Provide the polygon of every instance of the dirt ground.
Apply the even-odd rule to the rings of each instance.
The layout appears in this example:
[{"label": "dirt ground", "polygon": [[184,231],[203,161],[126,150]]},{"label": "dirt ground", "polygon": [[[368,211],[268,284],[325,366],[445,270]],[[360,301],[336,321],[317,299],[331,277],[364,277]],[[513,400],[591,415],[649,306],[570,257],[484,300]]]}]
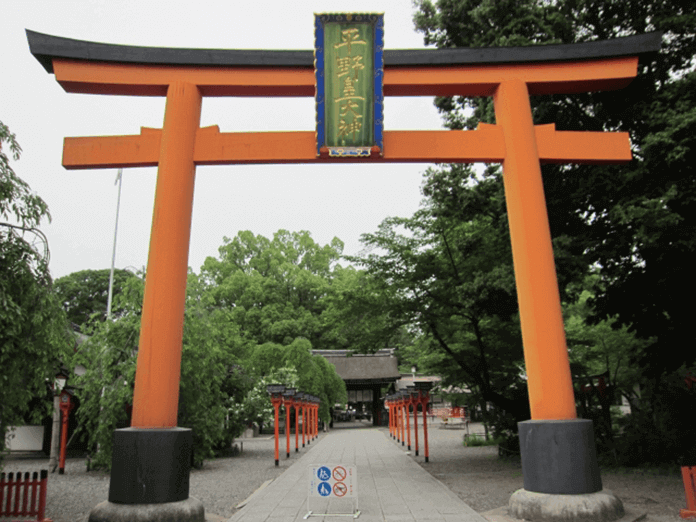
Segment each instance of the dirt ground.
[{"label": "dirt ground", "polygon": [[[437,420],[429,430],[429,462],[425,464],[422,437],[419,457],[404,449],[414,460],[479,513],[485,513],[506,506],[512,492],[524,486],[519,458],[499,458],[497,446],[479,447],[463,447],[464,429],[440,428]],[[273,438],[267,435],[245,442],[240,456],[215,459],[207,462],[202,470],[193,470],[191,474],[191,496],[199,498],[206,508],[207,520],[224,521],[235,513],[238,505],[264,483],[277,477],[289,466],[295,463],[294,459],[281,459],[279,468],[273,465]],[[604,488],[614,492],[623,502],[631,516],[620,522],[636,522],[641,515],[646,514],[648,522],[680,522],[679,510],[687,506],[680,474],[667,475],[654,473],[644,470],[605,470],[601,472]],[[50,474],[46,514],[56,522],[85,522],[91,509],[108,497],[109,475],[103,472],[87,472],[85,458],[69,458],[64,475]],[[14,456],[5,460],[5,472],[47,469],[48,460],[44,458],[22,458]],[[364,421],[336,425],[336,429],[359,428],[373,429],[370,424]],[[483,433],[482,426],[474,424],[470,426],[470,432]],[[387,428],[380,428],[388,438],[389,434]]]},{"label": "dirt ground", "polygon": [[[476,511],[482,513],[507,505],[510,495],[515,491],[523,487],[522,471],[519,458],[499,458],[497,446],[479,447],[464,447],[462,443],[465,429],[439,428],[437,424],[429,432],[430,462],[425,463],[423,457],[416,458],[420,465],[448,487]],[[626,510],[638,515],[647,514],[647,519],[662,522],[674,522],[681,520],[679,510],[687,507],[682,479],[679,474],[667,475],[639,469],[602,469],[601,474],[604,489],[611,491],[623,502]],[[483,427],[474,423],[470,428],[470,432],[483,433]]]}]

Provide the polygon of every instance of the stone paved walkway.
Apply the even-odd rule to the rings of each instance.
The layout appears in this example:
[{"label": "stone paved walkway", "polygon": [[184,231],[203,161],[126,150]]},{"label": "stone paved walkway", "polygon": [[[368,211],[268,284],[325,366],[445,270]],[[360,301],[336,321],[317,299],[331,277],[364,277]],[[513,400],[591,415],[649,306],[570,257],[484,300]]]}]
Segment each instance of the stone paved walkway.
[{"label": "stone paved walkway", "polygon": [[[459,499],[456,495],[412,460],[396,442],[391,440],[384,432],[377,429],[337,430],[321,436],[302,457],[270,485],[254,494],[245,506],[231,518],[228,522],[287,522],[302,521],[308,512],[307,501],[309,486],[309,468],[317,464],[343,464],[357,467],[359,522],[486,522],[484,518]],[[316,516],[321,513],[352,513],[351,501],[339,499],[329,501],[312,496],[310,503],[313,514],[307,521],[328,522],[353,520],[346,516]]]}]

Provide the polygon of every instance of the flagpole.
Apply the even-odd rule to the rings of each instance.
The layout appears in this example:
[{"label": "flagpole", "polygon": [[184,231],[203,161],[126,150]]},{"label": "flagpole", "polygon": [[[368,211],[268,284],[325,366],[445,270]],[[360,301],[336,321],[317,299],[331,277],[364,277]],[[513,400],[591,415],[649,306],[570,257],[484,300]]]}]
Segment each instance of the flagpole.
[{"label": "flagpole", "polygon": [[112,259],[109,282],[107,306],[107,319],[111,319],[111,310],[113,291],[113,286],[115,262],[118,225],[120,205],[122,182],[122,177],[123,169],[119,167],[116,182],[119,187],[118,191],[116,215],[113,246],[112,253]]}]

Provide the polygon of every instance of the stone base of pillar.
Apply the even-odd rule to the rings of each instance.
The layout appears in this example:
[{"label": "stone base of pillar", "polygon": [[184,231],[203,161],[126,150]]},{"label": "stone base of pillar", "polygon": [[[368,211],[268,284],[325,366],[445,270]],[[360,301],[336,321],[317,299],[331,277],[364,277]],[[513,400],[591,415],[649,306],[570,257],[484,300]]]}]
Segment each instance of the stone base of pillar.
[{"label": "stone base of pillar", "polygon": [[174,427],[157,429],[133,428],[118,429],[114,433],[110,485],[108,501],[100,503],[90,513],[89,522],[204,522],[204,508],[199,500],[189,497],[189,481],[192,456],[192,430],[185,428]]},{"label": "stone base of pillar", "polygon": [[612,492],[603,490],[597,459],[592,421],[584,419],[566,420],[532,420],[518,423],[524,488],[517,491],[510,498],[508,512],[511,517],[538,522],[612,522],[624,516],[623,504]]},{"label": "stone base of pillar", "polygon": [[204,508],[202,503],[197,499],[190,497],[183,501],[154,504],[120,504],[107,501],[98,504],[90,513],[88,521],[93,522],[205,522]]},{"label": "stone base of pillar", "polygon": [[519,489],[511,496],[508,506],[508,513],[510,517],[536,522],[610,522],[620,519],[624,514],[623,504],[612,492],[605,490],[596,493],[570,495],[537,493]]},{"label": "stone base of pillar", "polygon": [[529,492],[552,494],[571,495],[595,493],[603,489],[597,461],[592,420],[574,419],[571,420],[531,420],[518,423],[522,469],[524,480],[524,489]]},{"label": "stone base of pillar", "polygon": [[120,504],[154,504],[180,502],[189,498],[189,480],[192,457],[192,431],[187,428],[172,427],[174,428],[128,428],[115,430],[114,435],[110,486],[108,501]]}]

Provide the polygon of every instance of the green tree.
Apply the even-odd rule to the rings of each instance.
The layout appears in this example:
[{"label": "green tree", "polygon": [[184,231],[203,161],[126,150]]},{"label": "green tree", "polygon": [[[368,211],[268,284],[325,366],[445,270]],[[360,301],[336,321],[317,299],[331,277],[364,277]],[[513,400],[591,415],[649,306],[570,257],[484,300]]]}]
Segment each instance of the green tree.
[{"label": "green tree", "polygon": [[[92,320],[105,321],[106,313],[110,275],[110,268],[101,270],[84,270],[72,273],[56,280],[54,284],[54,290],[67,315],[68,320],[73,324],[79,327],[86,325]],[[114,270],[113,295],[118,295],[127,280],[136,276],[127,270],[118,269]],[[112,306],[112,316],[118,317],[123,311]]]},{"label": "green tree", "polygon": [[289,367],[279,367],[271,370],[264,376],[255,380],[255,384],[253,386],[245,396],[242,401],[230,401],[228,410],[230,417],[238,422],[248,425],[254,423],[261,427],[270,424],[274,419],[274,410],[267,391],[267,386],[271,384],[283,384],[290,388],[297,386],[298,378],[296,369]]},{"label": "green tree", "polygon": [[391,295],[385,291],[383,282],[373,278],[364,270],[349,266],[345,267],[337,266],[334,271],[330,291],[323,300],[326,307],[321,317],[326,328],[323,338],[327,341],[327,345],[333,348],[350,350],[361,353],[370,353],[382,348],[397,348],[411,345],[413,341],[411,336],[401,323],[390,318],[389,304]]},{"label": "green tree", "polygon": [[[345,386],[332,367],[322,358],[311,354],[312,345],[307,336],[321,341],[323,330],[321,313],[325,308],[321,301],[330,288],[331,263],[338,258],[342,245],[337,239],[330,246],[320,247],[313,242],[307,233],[290,233],[281,231],[271,240],[244,232],[221,247],[221,260],[208,258],[200,276],[189,272],[183,334],[178,426],[193,428],[195,465],[199,465],[230,443],[249,423],[266,421],[270,403],[262,383],[281,376],[281,369],[288,369],[297,383],[302,390],[322,398],[321,417],[328,420],[328,406],[345,398]],[[114,298],[114,307],[121,311],[114,320],[91,322],[93,336],[82,346],[75,360],[88,370],[79,380],[82,405],[80,416],[95,452],[93,462],[98,468],[111,465],[111,437],[114,429],[126,426],[133,392],[144,282],[135,276],[126,280],[121,293]]]},{"label": "green tree", "polygon": [[[611,2],[607,0],[505,1],[476,0],[417,0],[414,21],[426,42],[442,47],[472,47],[571,43],[638,34],[656,30],[664,31],[662,51],[657,56],[644,58],[637,77],[628,88],[614,92],[532,97],[533,118],[536,124],[555,123],[560,130],[622,130],[630,133],[635,159],[629,164],[617,166],[542,166],[552,235],[572,259],[586,267],[600,265],[602,292],[598,287],[593,302],[597,319],[617,316],[621,324],[632,324],[641,337],[656,339],[645,351],[646,363],[658,373],[694,362],[695,354],[676,348],[688,339],[691,344],[696,340],[683,305],[696,281],[688,262],[696,250],[693,231],[696,226],[696,182],[693,174],[696,128],[695,75],[692,71],[696,44],[696,15],[678,0]],[[491,98],[439,98],[435,101],[449,128],[474,128],[480,121],[495,123]]]},{"label": "green tree", "polygon": [[[498,0],[416,0],[415,24],[427,42],[442,47],[468,47],[572,43],[634,35],[656,30],[664,31],[661,53],[642,58],[637,79],[621,91],[535,97],[531,99],[535,124],[555,123],[559,130],[627,131],[631,139],[634,158],[629,164],[608,166],[578,165],[570,166],[542,165],[542,172],[562,296],[567,303],[576,303],[583,289],[582,280],[594,269],[599,275],[591,292],[589,316],[583,321],[586,335],[597,336],[609,325],[617,331],[626,326],[642,341],[630,358],[630,365],[640,367],[641,415],[627,431],[635,434],[632,455],[647,455],[641,448],[651,447],[660,458],[675,458],[679,452],[666,453],[664,447],[678,448],[681,440],[673,422],[689,418],[695,401],[685,388],[676,393],[673,384],[679,373],[694,365],[696,352],[682,349],[696,341],[685,302],[689,302],[696,277],[690,265],[696,251],[696,178],[694,174],[696,142],[696,76],[693,58],[696,53],[696,15],[680,0],[631,0],[620,3],[604,0]],[[479,121],[495,123],[491,98],[440,98],[435,101],[449,128],[475,128]],[[696,425],[689,421],[681,423],[681,433],[693,438]],[[666,443],[639,444],[642,438]],[[599,330],[591,330],[589,323],[595,323]]]},{"label": "green tree", "polygon": [[[230,399],[241,400],[251,386],[250,382],[236,371],[244,346],[225,310],[207,309],[198,276],[189,273],[182,350],[181,376],[177,425],[192,428],[194,440],[194,464],[199,466],[243,431],[243,424],[226,419]],[[110,468],[111,462],[111,446],[113,430],[128,426],[134,386],[144,285],[142,279],[133,276],[126,281],[121,293],[115,299],[115,305],[121,312],[119,319],[93,323],[89,340],[82,344],[74,362],[85,367],[86,373],[76,379],[81,406],[78,415],[83,430],[88,434],[90,445],[93,449],[92,464],[96,467]]]},{"label": "green tree", "polygon": [[[612,451],[616,460],[615,432],[617,428],[615,418],[618,413],[613,406],[624,397],[635,409],[639,407],[640,394],[638,388],[641,378],[641,369],[632,362],[633,356],[646,348],[652,341],[638,338],[635,332],[630,330],[628,325],[618,325],[616,318],[610,318],[590,325],[586,319],[593,313],[589,302],[592,296],[591,292],[585,288],[580,294],[578,300],[574,303],[564,305],[566,336],[572,373],[575,381],[579,416],[593,420],[600,450]],[[591,288],[598,276],[594,275],[587,278],[584,287]],[[602,376],[601,386],[597,376]]]},{"label": "green tree", "polygon": [[129,426],[129,411],[132,404],[138,346],[143,289],[143,281],[136,277],[127,281],[121,293],[115,298],[115,302],[122,312],[117,320],[92,323],[86,330],[90,338],[81,344],[73,359],[72,367],[81,365],[87,370],[83,375],[76,377],[75,383],[80,404],[77,414],[81,431],[86,434],[92,452],[90,456],[92,467],[110,469],[111,463],[113,430]]},{"label": "green tree", "polygon": [[202,267],[201,274],[205,280],[214,306],[227,309],[231,312],[233,321],[238,325],[244,338],[262,344],[268,342],[287,345],[299,336],[309,340],[314,348],[324,347],[326,330],[321,317],[325,307],[323,300],[329,290],[333,266],[342,253],[343,243],[335,237],[330,245],[320,246],[314,242],[308,232],[290,232],[280,229],[271,240],[260,235],[256,236],[248,231],[242,231],[233,239],[225,238],[223,246],[219,248],[220,259],[208,257]]},{"label": "green tree", "polygon": [[[307,339],[298,338],[288,346],[284,346],[272,343],[266,343],[255,348],[249,360],[251,371],[269,384],[273,382],[284,384],[288,387],[295,387],[304,392],[319,397],[321,401],[319,412],[320,418],[326,422],[329,422],[329,408],[337,403],[347,401],[345,383],[337,374],[335,368],[322,357],[311,353],[312,346]],[[276,375],[283,368],[292,370],[294,376],[292,382],[280,381],[270,381],[268,376]]]},{"label": "green tree", "polygon": [[50,219],[47,206],[13,170],[3,148],[6,143],[13,159],[18,161],[21,149],[15,137],[4,124],[0,121],[0,215],[3,220],[0,227],[0,456],[5,446],[5,435],[8,427],[30,421],[36,422],[49,411],[50,401],[45,402],[46,408],[29,412],[29,403],[36,397],[45,397],[63,357],[67,354],[74,342],[69,333],[65,317],[51,289],[52,282],[48,267],[48,248],[45,237],[38,228],[43,218]]},{"label": "green tree", "polygon": [[[380,300],[391,328],[404,328],[420,336],[414,348],[401,350],[404,355],[425,352],[430,360],[429,367],[438,371],[448,384],[464,385],[478,392],[481,402],[491,402],[509,415],[505,428],[515,429],[514,421],[528,418],[528,403],[522,391],[520,370],[522,353],[509,239],[505,219],[504,200],[496,188],[498,181],[492,176],[480,181],[469,166],[453,166],[426,171],[423,193],[426,197],[425,206],[410,218],[387,218],[376,233],[362,235],[363,243],[381,252],[350,260],[365,268],[374,285],[379,285]],[[415,358],[419,368],[424,369],[423,359]],[[430,352],[440,352],[440,356],[432,357]]]}]

